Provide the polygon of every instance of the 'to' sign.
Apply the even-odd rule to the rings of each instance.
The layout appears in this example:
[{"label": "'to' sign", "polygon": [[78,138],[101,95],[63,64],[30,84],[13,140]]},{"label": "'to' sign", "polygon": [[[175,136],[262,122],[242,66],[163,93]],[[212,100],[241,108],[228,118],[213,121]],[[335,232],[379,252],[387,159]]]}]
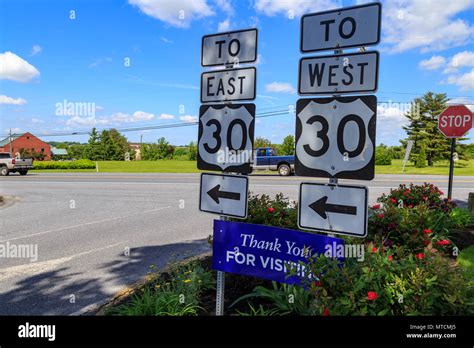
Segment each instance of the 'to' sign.
[{"label": "'to' sign", "polygon": [[246,63],[255,62],[257,58],[257,29],[249,29],[245,30],[242,30],[203,36],[202,40],[201,63],[202,66],[214,66],[232,64]]},{"label": "'to' sign", "polygon": [[461,137],[466,133],[472,128],[473,122],[473,113],[464,105],[458,105],[454,106],[450,106],[439,115],[438,120],[438,127],[441,132],[448,138],[457,138]]},{"label": "'to' sign", "polygon": [[304,15],[301,20],[301,38],[300,47],[302,52],[307,52],[339,49],[353,47],[375,45],[379,43],[380,39],[381,11],[381,3],[372,3],[366,5],[350,7],[334,10]]}]

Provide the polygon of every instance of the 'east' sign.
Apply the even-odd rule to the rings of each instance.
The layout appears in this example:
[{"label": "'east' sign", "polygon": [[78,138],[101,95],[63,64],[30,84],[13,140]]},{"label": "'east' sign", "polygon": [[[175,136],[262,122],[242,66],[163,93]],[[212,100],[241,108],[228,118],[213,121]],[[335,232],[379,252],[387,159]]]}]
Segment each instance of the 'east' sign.
[{"label": "'east' sign", "polygon": [[256,96],[256,69],[252,67],[251,68],[231,69],[221,70],[202,73],[201,78],[201,103],[214,102],[236,101],[245,100],[254,100]]},{"label": "'east' sign", "polygon": [[379,43],[380,39],[381,25],[381,3],[371,3],[364,5],[350,7],[304,15],[301,19],[301,29],[300,48],[303,53],[308,52],[327,50],[335,50],[344,48],[375,45]]}]

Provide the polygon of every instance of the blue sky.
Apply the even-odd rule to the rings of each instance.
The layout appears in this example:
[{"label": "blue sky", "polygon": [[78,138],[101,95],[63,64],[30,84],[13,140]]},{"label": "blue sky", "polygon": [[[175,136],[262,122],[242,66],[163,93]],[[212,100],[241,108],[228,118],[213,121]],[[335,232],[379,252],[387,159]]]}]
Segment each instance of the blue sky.
[{"label": "blue sky", "polygon": [[[0,0],[0,135],[6,134],[11,127],[16,132],[29,131],[38,134],[62,133],[67,134],[91,129],[139,127],[193,121],[198,115],[200,74],[205,70],[200,65],[201,36],[215,32],[255,27],[259,29],[259,58],[257,66],[257,113],[275,110],[285,110],[299,98],[295,90],[297,84],[298,62],[302,55],[299,51],[299,30],[300,16],[305,13],[353,5],[362,1],[314,0],[111,0],[92,1],[82,0],[59,1],[47,0]],[[442,0],[383,1],[382,40],[380,46],[369,48],[380,50],[381,56],[378,96],[379,104],[377,143],[395,145],[404,134],[401,128],[404,120],[403,113],[409,101],[428,90],[446,93],[455,102],[474,103],[474,0],[458,0],[447,3]],[[130,141],[154,141],[162,135],[175,145],[186,144],[197,138],[197,126],[170,129],[138,131],[124,133]],[[256,125],[256,134],[280,143],[284,136],[294,133],[294,115],[288,114],[259,119]],[[58,115],[57,104],[64,101],[95,104],[95,114]],[[43,137],[48,141],[70,140],[86,141],[88,136],[67,135],[59,137]]]}]

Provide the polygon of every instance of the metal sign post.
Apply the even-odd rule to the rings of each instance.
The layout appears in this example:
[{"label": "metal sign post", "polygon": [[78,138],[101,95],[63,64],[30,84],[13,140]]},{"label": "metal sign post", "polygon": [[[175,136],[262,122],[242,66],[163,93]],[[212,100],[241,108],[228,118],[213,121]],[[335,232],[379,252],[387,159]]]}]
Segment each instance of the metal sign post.
[{"label": "metal sign post", "polygon": [[456,138],[452,138],[451,140],[450,159],[449,180],[448,178],[448,199],[451,199],[452,197],[453,178],[454,172],[454,154],[455,148]]}]

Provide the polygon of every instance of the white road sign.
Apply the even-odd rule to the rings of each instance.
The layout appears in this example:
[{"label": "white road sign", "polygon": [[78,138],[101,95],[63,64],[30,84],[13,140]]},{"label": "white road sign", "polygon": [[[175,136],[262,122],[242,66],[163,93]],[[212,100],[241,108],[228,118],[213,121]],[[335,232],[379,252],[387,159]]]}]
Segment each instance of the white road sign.
[{"label": "white road sign", "polygon": [[257,59],[257,41],[258,33],[257,29],[248,29],[203,36],[202,40],[201,61],[201,66],[214,66],[231,64],[235,64],[255,62]]},{"label": "white road sign", "polygon": [[200,204],[199,208],[201,211],[239,218],[246,218],[247,214],[248,179],[246,176],[212,174],[202,173],[201,175],[200,194]]},{"label": "white road sign", "polygon": [[353,47],[374,45],[378,44],[380,40],[381,16],[381,3],[371,3],[364,5],[350,7],[304,15],[301,19],[301,31],[300,48],[302,52],[308,52],[339,49]]},{"label": "white road sign", "polygon": [[307,176],[369,180],[374,178],[375,139],[376,121],[376,112],[377,100],[375,96],[353,96],[347,97],[304,99],[297,100],[296,116],[295,171],[297,175]]},{"label": "white road sign", "polygon": [[330,94],[357,92],[374,92],[377,90],[379,54],[376,50],[371,52],[355,53],[335,55],[331,55],[303,58],[300,60],[299,71],[299,82],[298,91],[299,95]]},{"label": "white road sign", "polygon": [[231,69],[221,70],[202,73],[201,78],[201,103],[212,102],[232,101],[247,100],[254,100],[256,96],[256,69],[252,67],[251,68]]},{"label": "white road sign", "polygon": [[252,152],[254,139],[255,111],[255,104],[232,104],[230,105],[218,104],[201,105],[199,119],[198,148],[198,169],[222,171],[241,173],[249,173],[251,169]]},{"label": "white road sign", "polygon": [[338,234],[342,234],[357,237],[365,237],[367,234],[367,219],[368,189],[364,186],[338,185],[317,183],[301,183],[300,188],[299,203],[298,226],[302,229],[321,231]]}]

